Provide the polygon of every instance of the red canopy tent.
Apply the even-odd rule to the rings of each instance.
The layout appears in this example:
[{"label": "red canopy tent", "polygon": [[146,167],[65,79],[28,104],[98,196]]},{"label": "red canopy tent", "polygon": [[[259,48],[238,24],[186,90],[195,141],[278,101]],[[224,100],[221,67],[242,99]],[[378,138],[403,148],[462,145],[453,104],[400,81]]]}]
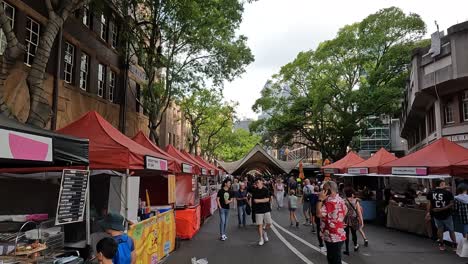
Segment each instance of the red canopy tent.
[{"label": "red canopy tent", "polygon": [[[145,156],[150,156],[168,161],[172,161],[169,157],[162,155],[144,147],[127,137],[114,127],[95,111],[90,111],[79,119],[58,131],[60,133],[71,135],[84,138],[89,138],[89,156],[91,169],[101,169],[124,170],[126,169],[139,170],[145,169]],[[167,171],[167,165],[162,167],[162,171]]]},{"label": "red canopy tent", "polygon": [[210,163],[206,161],[202,158],[199,156],[194,156],[196,160],[197,159],[200,162],[204,164],[209,168],[212,173],[211,174],[215,176],[216,175],[218,175],[219,169],[217,167]]},{"label": "red canopy tent", "polygon": [[143,146],[165,157],[170,161],[168,166],[170,171],[176,173],[178,173],[182,171],[182,167],[183,161],[174,157],[173,157],[168,153],[160,148],[156,145],[141,131],[139,131],[133,138],[134,141]]},{"label": "red canopy tent", "polygon": [[185,151],[181,151],[181,152],[187,159],[192,161],[194,163],[198,165],[200,169],[200,175],[206,175],[204,176],[210,175],[209,170],[209,166],[208,166],[203,162],[201,162],[194,157],[194,156],[189,153]]},{"label": "red canopy tent", "polygon": [[457,144],[452,142],[445,138],[441,138],[427,146],[417,151],[399,159],[385,164],[382,167],[383,173],[418,175],[424,176],[430,174],[449,175],[453,175],[454,173],[453,169],[463,166],[463,162],[468,160],[468,149],[465,148]]},{"label": "red canopy tent", "polygon": [[190,174],[198,174],[200,173],[200,169],[197,163],[194,162],[187,158],[182,152],[178,150],[172,145],[168,145],[165,151],[170,155],[182,161],[183,162],[182,167],[182,172]]},{"label": "red canopy tent", "polygon": [[382,171],[381,168],[382,165],[387,163],[398,159],[397,157],[386,150],[387,149],[382,148],[381,149],[368,159],[364,161],[351,166],[348,169],[348,173],[353,174],[359,174],[378,173]]},{"label": "red canopy tent", "polygon": [[365,161],[359,155],[352,151],[351,150],[346,156],[339,160],[329,165],[323,166],[322,169],[323,170],[327,173],[328,170],[333,170],[332,174],[333,173],[345,173],[348,167],[352,166],[356,164]]}]

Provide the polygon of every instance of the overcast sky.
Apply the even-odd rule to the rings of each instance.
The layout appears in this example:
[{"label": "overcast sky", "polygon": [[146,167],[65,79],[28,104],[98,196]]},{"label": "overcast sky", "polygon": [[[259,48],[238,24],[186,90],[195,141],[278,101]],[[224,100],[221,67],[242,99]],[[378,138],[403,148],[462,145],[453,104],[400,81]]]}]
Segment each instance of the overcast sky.
[{"label": "overcast sky", "polygon": [[360,21],[368,15],[386,7],[395,6],[399,7],[407,13],[418,13],[427,24],[428,36],[435,30],[434,20],[437,20],[441,30],[445,30],[454,24],[468,20],[468,0],[326,0],[261,0],[246,6],[243,21],[239,31],[248,37],[248,44],[255,57],[255,62],[248,66],[244,74],[231,83],[226,83],[224,93],[225,99],[240,102],[237,111],[240,118],[254,118],[258,116],[250,109],[260,94],[260,90],[271,75],[278,72],[281,66],[293,60],[300,51],[315,49],[320,42],[334,37],[339,29],[345,25]]}]

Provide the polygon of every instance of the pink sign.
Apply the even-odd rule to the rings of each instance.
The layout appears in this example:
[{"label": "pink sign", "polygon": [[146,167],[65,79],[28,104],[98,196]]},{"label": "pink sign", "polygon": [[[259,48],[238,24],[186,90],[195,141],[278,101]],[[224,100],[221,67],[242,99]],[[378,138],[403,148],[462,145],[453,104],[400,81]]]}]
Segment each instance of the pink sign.
[{"label": "pink sign", "polygon": [[51,162],[53,161],[52,144],[52,139],[47,137],[40,136],[2,129],[0,129],[0,146],[2,146],[0,149],[0,158],[9,159],[25,160],[36,161]]}]

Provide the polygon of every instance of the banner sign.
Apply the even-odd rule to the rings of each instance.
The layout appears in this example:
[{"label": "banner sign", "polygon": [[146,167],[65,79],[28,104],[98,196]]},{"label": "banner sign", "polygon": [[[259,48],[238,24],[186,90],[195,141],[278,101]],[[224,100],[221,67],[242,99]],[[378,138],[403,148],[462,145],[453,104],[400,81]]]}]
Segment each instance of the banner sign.
[{"label": "banner sign", "polygon": [[324,168],[324,173],[332,174],[336,173],[337,170],[333,168],[326,168],[325,170]]},{"label": "banner sign", "polygon": [[214,176],[215,174],[215,170],[213,169],[214,170],[210,170],[211,175]]},{"label": "banner sign", "polygon": [[89,177],[89,171],[85,170],[63,170],[61,183],[59,197],[56,214],[56,225],[69,224],[69,223],[82,222],[84,219],[84,215],[87,196]]},{"label": "banner sign", "polygon": [[182,171],[183,173],[187,173],[191,174],[192,172],[192,166],[188,164],[184,163],[182,163]]},{"label": "banner sign", "polygon": [[168,203],[171,204],[175,204],[176,202],[176,179],[175,175],[168,175]]},{"label": "banner sign", "polygon": [[0,159],[7,159],[24,160],[46,162],[53,162],[53,143],[52,138],[40,136],[9,130],[4,129],[0,129]]},{"label": "banner sign", "polygon": [[161,159],[146,155],[145,158],[145,169],[152,170],[168,171],[168,165],[167,160]]},{"label": "banner sign", "polygon": [[411,175],[424,176],[428,175],[427,167],[392,167],[392,174],[399,175]]},{"label": "banner sign", "polygon": [[175,219],[173,210],[168,211],[160,214],[141,222],[131,226],[128,232],[128,235],[133,238],[135,244],[136,260],[136,264],[156,264],[175,249],[175,239],[176,235],[175,224]]},{"label": "banner sign", "polygon": [[348,173],[351,174],[368,174],[368,168],[348,168]]},{"label": "banner sign", "polygon": [[203,168],[201,170],[201,174],[204,175],[208,175],[208,173],[207,169]]}]

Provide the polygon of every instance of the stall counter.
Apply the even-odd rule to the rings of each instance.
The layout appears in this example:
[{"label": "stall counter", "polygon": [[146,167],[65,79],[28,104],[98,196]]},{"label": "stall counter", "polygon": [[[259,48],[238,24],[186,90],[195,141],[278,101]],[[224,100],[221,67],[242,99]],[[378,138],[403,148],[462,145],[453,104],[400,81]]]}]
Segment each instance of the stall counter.
[{"label": "stall counter", "polygon": [[399,230],[421,235],[428,236],[425,221],[425,217],[426,213],[425,210],[402,207],[390,204],[387,208],[388,208],[387,217],[387,228],[393,228]]},{"label": "stall counter", "polygon": [[201,199],[200,200],[201,220],[202,222],[211,215],[211,196],[207,196]]},{"label": "stall counter", "polygon": [[197,206],[180,210],[176,210],[176,233],[178,238],[185,239],[191,239],[199,231],[200,227],[200,207],[198,204]]}]

